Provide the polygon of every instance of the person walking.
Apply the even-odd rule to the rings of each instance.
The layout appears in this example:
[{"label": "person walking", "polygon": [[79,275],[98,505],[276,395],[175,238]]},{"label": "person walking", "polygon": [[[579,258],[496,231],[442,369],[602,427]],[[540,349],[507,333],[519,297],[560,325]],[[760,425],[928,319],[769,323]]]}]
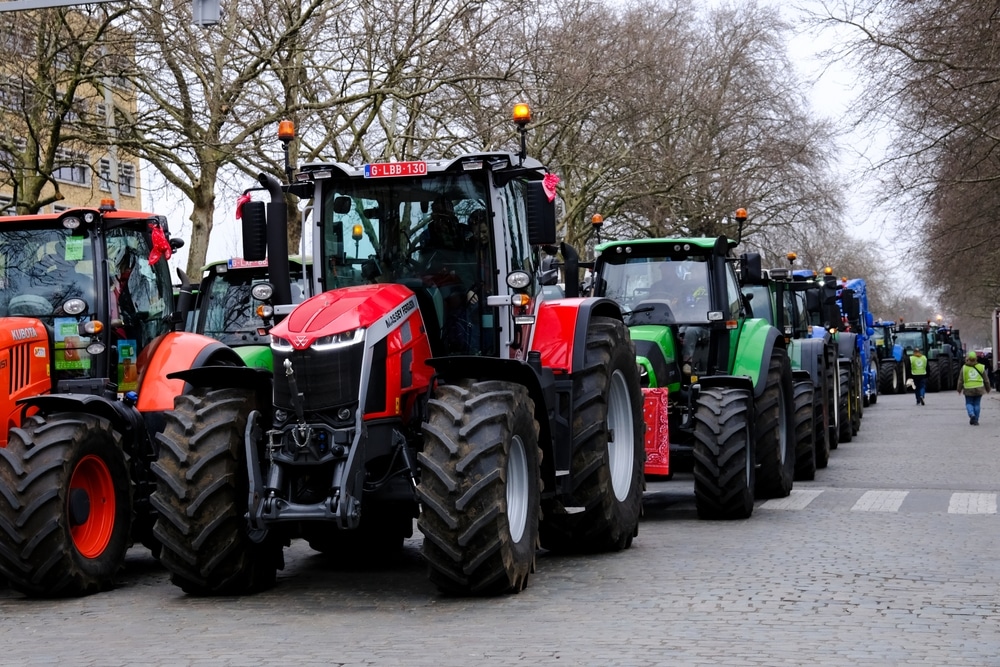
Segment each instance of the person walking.
[{"label": "person walking", "polygon": [[927,368],[928,362],[927,357],[923,355],[921,349],[916,348],[910,356],[910,369],[914,384],[915,397],[917,405],[925,405],[924,398],[926,390]]},{"label": "person walking", "polygon": [[957,390],[959,394],[964,392],[966,408],[969,418],[970,425],[978,425],[981,411],[981,397],[992,390],[984,365],[978,362],[976,353],[969,350],[964,364],[959,375]]}]

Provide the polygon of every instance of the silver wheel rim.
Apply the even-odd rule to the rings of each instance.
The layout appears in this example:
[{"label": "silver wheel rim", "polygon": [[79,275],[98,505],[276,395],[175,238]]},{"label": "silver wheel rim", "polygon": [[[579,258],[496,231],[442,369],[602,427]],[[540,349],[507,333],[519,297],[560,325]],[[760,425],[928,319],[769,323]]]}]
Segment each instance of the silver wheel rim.
[{"label": "silver wheel rim", "polygon": [[513,542],[518,543],[522,539],[526,527],[528,512],[528,499],[529,489],[527,460],[523,441],[519,436],[514,436],[511,441],[507,464],[506,500],[507,504],[507,517],[510,534]]},{"label": "silver wheel rim", "polygon": [[628,498],[632,483],[633,469],[633,443],[632,439],[634,431],[633,417],[628,387],[623,374],[619,369],[612,373],[609,389],[607,423],[609,430],[609,435],[613,434],[613,440],[609,436],[608,449],[612,488],[617,500],[624,501]]}]

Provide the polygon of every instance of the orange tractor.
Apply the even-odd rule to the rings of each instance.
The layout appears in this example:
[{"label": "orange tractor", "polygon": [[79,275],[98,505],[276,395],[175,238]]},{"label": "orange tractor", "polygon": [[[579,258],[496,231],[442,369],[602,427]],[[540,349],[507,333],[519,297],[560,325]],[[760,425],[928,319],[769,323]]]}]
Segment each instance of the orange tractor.
[{"label": "orange tractor", "polygon": [[0,217],[0,382],[10,390],[0,406],[5,423],[0,440],[0,571],[14,588],[32,596],[58,597],[90,594],[112,585],[129,546],[136,540],[159,552],[151,530],[156,516],[148,501],[154,484],[150,468],[157,455],[155,434],[163,428],[163,412],[173,407],[174,397],[185,391],[184,381],[167,379],[170,372],[218,364],[242,364],[233,350],[208,337],[181,332],[166,257],[184,242],[170,238],[165,218],[137,211],[117,211],[109,200],[98,209],[73,209],[50,215]]}]

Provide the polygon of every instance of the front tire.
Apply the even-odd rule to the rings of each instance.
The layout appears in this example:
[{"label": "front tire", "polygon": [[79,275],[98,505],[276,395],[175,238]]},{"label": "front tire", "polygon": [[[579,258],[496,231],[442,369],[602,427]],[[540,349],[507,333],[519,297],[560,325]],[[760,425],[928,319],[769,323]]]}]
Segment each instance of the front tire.
[{"label": "front tire", "polygon": [[883,361],[880,366],[879,379],[879,391],[883,394],[895,394],[900,393],[900,387],[899,374],[895,360]]},{"label": "front tire", "polygon": [[754,508],[755,470],[754,446],[750,425],[752,396],[748,391],[734,388],[703,388],[699,394],[694,415],[694,484],[696,508],[699,518],[714,520],[746,519],[751,516]]},{"label": "front tire", "polygon": [[11,587],[30,596],[45,597],[65,597],[89,595],[112,587],[130,543],[132,516],[132,485],[121,436],[106,419],[88,414],[56,413],[47,418],[32,416],[21,427],[11,429],[7,448],[0,448],[0,534],[0,570],[8,578]]},{"label": "front tire", "polygon": [[814,400],[814,387],[811,380],[795,382],[793,390],[795,449],[795,480],[803,480],[810,481],[815,479],[817,467],[816,438]]},{"label": "front tire", "polygon": [[853,439],[853,406],[854,402],[851,366],[838,365],[840,393],[838,403],[839,442],[848,443]]},{"label": "front tire", "polygon": [[492,595],[523,590],[534,567],[538,536],[540,489],[538,425],[534,418],[534,404],[524,386],[508,382],[466,380],[456,385],[438,385],[427,405],[428,420],[423,424],[424,448],[418,455],[422,475],[417,491],[423,507],[417,524],[424,537],[422,549],[431,582],[444,592],[463,595]]},{"label": "front tire", "polygon": [[760,498],[775,498],[788,496],[792,490],[795,468],[795,456],[791,407],[792,381],[791,368],[785,351],[776,347],[772,353],[768,367],[764,392],[755,403],[755,436],[758,470],[756,480],[756,495]]},{"label": "front tire", "polygon": [[193,393],[176,397],[174,410],[165,413],[166,427],[158,437],[160,448],[159,459],[151,466],[158,482],[150,501],[159,514],[153,534],[162,543],[161,562],[171,572],[171,581],[187,593],[195,595],[237,595],[255,592],[273,586],[282,563],[282,545],[269,536],[258,542],[250,540],[246,518],[249,486],[244,439],[247,422],[254,405],[254,392],[240,389],[196,389]]},{"label": "front tire", "polygon": [[641,394],[633,344],[624,323],[613,318],[594,317],[588,328],[583,369],[573,373],[573,408],[571,476],[573,487],[568,495],[559,496],[543,504],[543,518],[540,529],[542,547],[562,552],[595,552],[628,549],[637,533],[643,493],[645,452]]}]

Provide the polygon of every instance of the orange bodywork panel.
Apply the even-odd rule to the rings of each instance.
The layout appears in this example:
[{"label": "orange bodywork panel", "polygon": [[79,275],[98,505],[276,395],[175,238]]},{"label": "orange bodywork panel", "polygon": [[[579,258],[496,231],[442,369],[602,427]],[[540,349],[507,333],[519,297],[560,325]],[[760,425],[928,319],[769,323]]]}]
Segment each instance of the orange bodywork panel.
[{"label": "orange bodywork panel", "polygon": [[649,475],[664,476],[670,474],[669,439],[668,406],[668,390],[664,388],[642,389],[644,420],[646,426],[645,437],[645,449],[646,453],[645,474]]},{"label": "orange bodywork panel", "polygon": [[201,365],[198,361],[208,347],[218,345],[217,341],[201,335],[184,332],[170,332],[161,337],[148,346],[140,355],[138,362],[139,372],[138,408],[141,412],[173,410],[174,406],[174,398],[184,392],[185,381],[178,379],[168,379],[166,375],[173,372],[190,369]]},{"label": "orange bodywork panel", "polygon": [[6,447],[9,429],[20,425],[21,407],[16,404],[17,399],[50,393],[52,388],[49,343],[45,327],[40,321],[28,318],[3,318],[0,330],[0,385],[7,390],[6,398],[0,399],[0,410],[4,417],[4,425],[0,438],[0,447]]}]

